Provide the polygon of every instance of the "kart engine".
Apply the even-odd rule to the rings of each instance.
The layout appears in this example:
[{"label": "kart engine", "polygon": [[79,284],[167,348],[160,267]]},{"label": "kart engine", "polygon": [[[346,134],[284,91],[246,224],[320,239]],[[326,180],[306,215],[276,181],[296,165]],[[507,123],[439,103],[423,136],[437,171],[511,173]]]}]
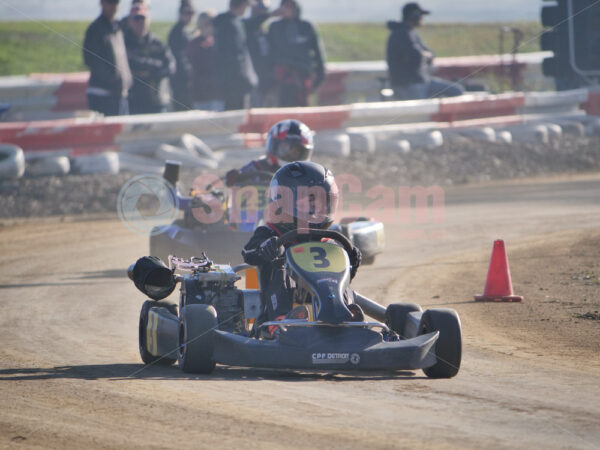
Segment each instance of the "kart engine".
[{"label": "kart engine", "polygon": [[244,315],[245,293],[235,287],[235,282],[241,278],[228,265],[214,265],[205,255],[201,258],[195,258],[186,259],[170,257],[169,262],[170,267],[185,273],[181,281],[180,296],[180,309],[186,305],[195,304],[204,304],[211,305],[216,309],[220,330],[231,332],[241,332],[245,327]]}]

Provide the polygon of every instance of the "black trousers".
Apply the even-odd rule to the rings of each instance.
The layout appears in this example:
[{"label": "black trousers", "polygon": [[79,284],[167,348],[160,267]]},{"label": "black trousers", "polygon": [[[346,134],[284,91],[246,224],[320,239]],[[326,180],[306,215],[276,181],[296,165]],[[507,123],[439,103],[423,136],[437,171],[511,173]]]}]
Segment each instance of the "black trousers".
[{"label": "black trousers", "polygon": [[103,96],[88,94],[87,96],[89,109],[95,111],[100,112],[106,116],[129,115],[128,106],[128,102],[126,98],[107,96]]}]

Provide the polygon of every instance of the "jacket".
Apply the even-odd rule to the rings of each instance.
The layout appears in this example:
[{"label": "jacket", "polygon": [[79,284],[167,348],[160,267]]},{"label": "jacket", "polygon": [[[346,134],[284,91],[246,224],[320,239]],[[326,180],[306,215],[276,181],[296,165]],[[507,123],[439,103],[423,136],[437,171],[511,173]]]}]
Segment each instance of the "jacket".
[{"label": "jacket", "polygon": [[241,19],[230,12],[219,14],[213,21],[215,42],[215,63],[214,67],[215,77],[215,84],[222,97],[231,89],[247,93],[257,84],[257,79],[247,47],[246,33]]},{"label": "jacket", "polygon": [[125,33],[125,40],[130,68],[135,78],[130,93],[130,102],[155,106],[166,106],[165,95],[161,95],[161,84],[164,79],[175,73],[175,61],[169,49],[160,40],[150,33],[140,39],[131,32],[128,29]]},{"label": "jacket", "polygon": [[119,27],[118,23],[112,23],[101,14],[86,30],[83,47],[84,63],[90,68],[90,75],[88,92],[121,98],[127,97],[128,91],[132,84],[132,77],[128,63],[123,34]]},{"label": "jacket", "polygon": [[298,73],[305,79],[315,77],[312,85],[315,89],[325,78],[324,53],[318,36],[313,26],[308,22],[300,19],[292,20],[282,19],[271,24],[269,28],[268,37],[271,61],[274,66],[281,66],[292,69]]},{"label": "jacket", "polygon": [[402,22],[396,22],[390,21],[387,25],[391,32],[387,42],[387,46],[386,57],[388,66],[390,81],[392,86],[401,86],[418,83],[423,83],[429,80],[428,69],[432,62],[431,58],[426,58],[423,52],[432,52],[422,41],[416,30],[412,29]]},{"label": "jacket", "polygon": [[198,36],[190,41],[188,48],[188,56],[192,70],[191,79],[191,94],[194,102],[203,102],[213,100],[217,98],[214,87],[214,41],[213,37]]}]

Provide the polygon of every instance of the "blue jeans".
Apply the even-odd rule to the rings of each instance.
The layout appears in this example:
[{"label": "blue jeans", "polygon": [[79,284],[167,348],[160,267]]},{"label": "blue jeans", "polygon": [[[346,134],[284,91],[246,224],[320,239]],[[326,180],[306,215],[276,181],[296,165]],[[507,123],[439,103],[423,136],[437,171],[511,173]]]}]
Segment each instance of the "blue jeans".
[{"label": "blue jeans", "polygon": [[397,86],[393,86],[394,93],[394,97],[399,100],[410,100],[432,98],[458,96],[464,94],[464,89],[460,84],[452,82],[435,77],[431,77],[427,82],[421,83],[416,83],[408,85]]}]

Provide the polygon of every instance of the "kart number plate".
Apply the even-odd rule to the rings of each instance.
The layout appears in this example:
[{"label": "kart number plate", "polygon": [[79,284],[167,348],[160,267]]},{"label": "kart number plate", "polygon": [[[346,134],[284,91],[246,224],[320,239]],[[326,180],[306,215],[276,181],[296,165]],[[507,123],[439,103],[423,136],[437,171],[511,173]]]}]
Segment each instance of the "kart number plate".
[{"label": "kart number plate", "polygon": [[309,272],[322,272],[339,273],[344,271],[349,263],[345,251],[340,247],[334,244],[328,243],[310,242],[297,245],[291,248],[291,257],[300,269]]}]

